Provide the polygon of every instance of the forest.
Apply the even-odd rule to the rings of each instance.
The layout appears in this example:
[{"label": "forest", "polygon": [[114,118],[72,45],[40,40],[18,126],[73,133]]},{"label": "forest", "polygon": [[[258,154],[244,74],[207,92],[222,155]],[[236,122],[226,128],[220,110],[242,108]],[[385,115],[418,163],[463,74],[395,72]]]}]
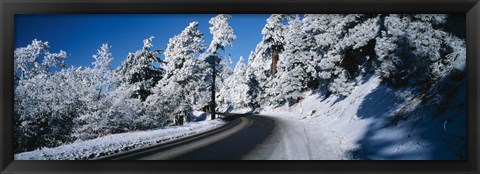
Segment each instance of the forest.
[{"label": "forest", "polygon": [[[94,139],[105,135],[162,128],[194,122],[193,111],[213,111],[209,119],[215,119],[215,113],[234,112],[242,109],[252,114],[268,107],[287,107],[295,105],[305,99],[305,92],[313,92],[325,97],[336,96],[341,100],[351,95],[352,91],[371,77],[377,77],[382,84],[392,89],[408,89],[409,93],[404,95],[414,96],[423,102],[437,102],[439,106],[447,106],[452,94],[443,92],[450,88],[458,88],[465,84],[466,64],[465,24],[463,16],[443,14],[273,14],[266,21],[261,33],[263,38],[249,54],[246,65],[242,56],[233,70],[228,66],[224,49],[232,46],[237,36],[228,22],[230,15],[222,14],[212,17],[208,24],[213,40],[207,45],[204,41],[204,34],[198,28],[199,22],[193,21],[175,36],[170,38],[166,48],[158,49],[152,43],[154,36],[145,39],[137,51],[128,54],[119,67],[112,67],[111,62],[114,58],[110,51],[112,46],[107,43],[101,45],[92,57],[92,65],[88,67],[66,67],[65,62],[68,58],[66,51],[50,52],[49,42],[35,39],[28,45],[14,50],[14,149],[15,153],[30,151],[43,147],[54,147],[69,143]],[[396,124],[407,118],[400,113],[393,119]],[[160,53],[164,55],[164,59],[159,58]]]}]

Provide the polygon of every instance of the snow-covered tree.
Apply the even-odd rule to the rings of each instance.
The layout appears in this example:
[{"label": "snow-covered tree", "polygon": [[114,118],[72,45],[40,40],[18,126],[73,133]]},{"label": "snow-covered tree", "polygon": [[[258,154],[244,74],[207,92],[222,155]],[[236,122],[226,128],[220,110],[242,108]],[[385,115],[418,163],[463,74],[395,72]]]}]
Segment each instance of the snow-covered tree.
[{"label": "snow-covered tree", "polygon": [[78,103],[83,87],[81,84],[83,80],[80,75],[69,75],[72,70],[66,71],[64,68],[64,61],[67,56],[66,52],[62,51],[58,53],[49,53],[49,43],[40,41],[35,39],[33,42],[25,47],[16,48],[14,52],[14,69],[15,85],[14,92],[15,96],[14,101],[14,116],[15,152],[23,151],[45,146],[49,147],[61,144],[69,140],[69,132],[72,128],[72,124],[71,120],[76,116],[74,113],[83,111],[82,105]]},{"label": "snow-covered tree", "polygon": [[247,70],[247,74],[248,78],[251,83],[249,83],[249,88],[252,88],[249,93],[250,97],[254,97],[250,101],[252,106],[257,106],[261,105],[266,102],[265,97],[264,89],[266,89],[267,82],[269,81],[271,72],[270,66],[272,61],[268,61],[272,58],[270,57],[264,57],[264,53],[267,51],[268,47],[262,42],[257,44],[255,51],[250,53],[248,60]]},{"label": "snow-covered tree", "polygon": [[[211,68],[210,64],[206,61],[204,60],[208,57],[208,53],[201,53],[197,58],[197,60],[195,64],[194,75],[195,73],[198,78],[198,82],[194,88],[195,93],[192,102],[192,106],[194,110],[203,110],[209,107],[209,106],[211,99],[211,87],[210,89],[212,75],[211,74]],[[220,78],[216,78],[219,79],[215,84],[219,84],[222,79]]]},{"label": "snow-covered tree", "polygon": [[32,150],[39,147],[50,147],[57,146],[72,140],[70,136],[74,124],[73,120],[88,111],[87,103],[94,99],[95,93],[90,88],[91,80],[88,73],[81,68],[71,68],[66,70],[62,70],[49,76],[45,75],[38,75],[27,80],[22,81],[15,90],[15,105],[14,109],[15,121],[15,125],[16,151]]},{"label": "snow-covered tree", "polygon": [[267,20],[267,22],[265,26],[262,30],[263,39],[262,39],[264,43],[268,49],[267,50],[268,52],[263,56],[268,56],[268,54],[271,54],[271,74],[269,75],[274,75],[277,71],[277,64],[279,59],[279,55],[284,48],[285,44],[285,37],[286,31],[285,33],[286,28],[284,24],[284,23],[289,17],[289,15],[281,14],[272,14]]},{"label": "snow-covered tree", "polygon": [[144,45],[142,49],[128,55],[126,60],[113,73],[109,68],[113,58],[110,52],[110,47],[105,44],[99,49],[97,54],[93,56],[95,60],[93,69],[85,69],[90,73],[90,77],[92,81],[91,85],[95,93],[94,98],[90,100],[88,112],[83,114],[75,120],[77,124],[77,130],[73,133],[73,137],[84,140],[108,134],[147,129],[157,127],[164,124],[161,119],[156,120],[156,118],[165,116],[163,114],[159,115],[147,115],[146,104],[144,102],[148,96],[152,94],[152,88],[163,77],[163,69],[154,64],[161,63],[161,61],[157,56],[161,52],[158,50],[151,51],[153,37],[144,40]]},{"label": "snow-covered tree", "polygon": [[[16,48],[14,51],[14,70],[16,83],[19,80],[30,79],[37,75],[44,74],[49,74],[53,68],[64,68],[65,63],[64,61],[67,56],[66,52],[61,50],[59,53],[50,53],[49,43],[34,39],[31,44],[30,44],[25,47]],[[43,58],[40,57],[43,55]]]},{"label": "snow-covered tree", "polygon": [[243,61],[245,60],[241,56],[234,69],[233,75],[229,76],[225,81],[225,83],[221,89],[220,88],[218,99],[219,107],[226,110],[233,109],[246,108],[248,100],[247,97],[248,86],[247,85],[246,67]]},{"label": "snow-covered tree", "polygon": [[[193,114],[192,109],[193,105],[196,104],[196,98],[200,97],[201,91],[198,90],[197,86],[201,86],[205,83],[201,73],[198,72],[199,67],[198,66],[199,60],[196,59],[196,55],[204,51],[205,46],[203,44],[203,34],[198,29],[198,22],[192,22],[178,35],[171,38],[165,51],[165,62],[164,66],[165,72],[164,78],[158,82],[155,95],[161,94],[166,98],[173,101],[166,101],[168,102],[177,103],[171,107],[176,108],[170,114],[175,115],[174,123],[179,124],[189,120]],[[159,96],[154,96],[158,98]]]},{"label": "snow-covered tree", "polygon": [[465,59],[464,41],[442,30],[446,20],[446,15],[436,14],[406,15],[391,14],[387,16],[381,21],[384,26],[380,37],[376,38],[375,52],[377,56],[377,72],[385,82],[397,85],[413,84],[423,81],[428,81],[432,83],[438,79],[446,76],[453,69],[460,66]]},{"label": "snow-covered tree", "polygon": [[349,76],[347,71],[345,70],[344,70],[339,74],[338,78],[334,79],[333,83],[329,86],[329,90],[341,96],[348,96],[353,91],[355,83],[350,81],[348,78]]},{"label": "snow-covered tree", "polygon": [[209,21],[210,27],[209,26],[210,32],[213,36],[212,41],[208,49],[209,56],[205,58],[205,62],[209,63],[212,77],[211,82],[210,91],[211,89],[211,98],[210,109],[212,113],[211,116],[212,119],[215,119],[216,105],[215,98],[217,97],[215,93],[217,89],[216,80],[217,73],[221,73],[227,69],[228,67],[223,56],[219,54],[218,50],[224,50],[225,47],[233,45],[233,42],[236,38],[231,27],[227,21],[231,16],[224,14],[220,14],[213,18]]},{"label": "snow-covered tree", "polygon": [[291,18],[291,15],[283,14],[273,14],[266,20],[266,24],[262,30],[262,40],[257,45],[254,51],[249,55],[247,69],[248,78],[250,83],[248,83],[251,89],[249,93],[249,97],[254,97],[249,101],[251,105],[256,107],[263,104],[268,103],[268,100],[266,91],[271,80],[272,74],[275,74],[278,70],[279,54],[284,50],[285,42],[285,36],[287,28],[286,22]]},{"label": "snow-covered tree", "polygon": [[341,51],[337,45],[346,33],[346,28],[356,21],[361,16],[353,14],[346,15],[342,14],[306,14],[303,19],[302,31],[306,33],[305,36],[306,40],[305,42],[312,53],[312,55],[317,63],[318,78],[321,79],[322,86],[325,86],[332,81],[332,74],[338,71],[339,65],[342,59]]},{"label": "snow-covered tree", "polygon": [[162,68],[155,66],[155,64],[162,63],[161,59],[157,56],[162,51],[156,50],[151,51],[152,46],[152,41],[154,38],[153,36],[144,40],[144,45],[142,49],[128,55],[126,60],[122,62],[122,65],[116,69],[115,74],[118,85],[127,84],[137,88],[133,92],[131,97],[140,99],[143,101],[150,95],[152,94],[151,90],[162,77],[164,73]]},{"label": "snow-covered tree", "polygon": [[[318,47],[322,55],[318,64],[318,75],[322,86],[328,87],[329,91],[336,88],[331,86],[337,78],[347,78],[347,80],[336,80],[336,86],[348,86],[348,84],[338,85],[340,83],[349,83],[368,68],[368,60],[374,53],[370,51],[373,47],[374,40],[379,33],[378,16],[374,16],[352,14],[348,15],[332,15],[333,20],[328,23],[328,27],[323,32],[323,33],[316,36]],[[340,77],[340,76],[344,70],[348,71],[348,77],[345,77],[345,73]],[[350,92],[342,92],[342,94],[347,94]],[[340,95],[340,93],[334,92]]]},{"label": "snow-covered tree", "polygon": [[288,31],[285,36],[285,50],[280,54],[279,69],[278,73],[273,77],[276,79],[271,81],[267,95],[274,100],[270,100],[276,103],[283,103],[284,101],[288,101],[292,104],[302,97],[302,93],[308,89],[308,84],[315,80],[317,74],[315,68],[316,66],[313,54],[308,47],[305,41],[306,37],[304,32],[302,32],[302,22],[297,14],[295,17],[289,20]]},{"label": "snow-covered tree", "polygon": [[93,81],[95,84],[97,92],[98,90],[97,100],[98,100],[107,92],[111,86],[112,75],[111,64],[113,57],[112,53],[110,51],[111,47],[107,44],[102,44],[100,48],[101,49],[98,49],[96,54],[92,56],[95,60],[92,64],[94,65],[93,70],[92,68],[93,77]]},{"label": "snow-covered tree", "polygon": [[209,23],[210,25],[209,29],[211,34],[213,35],[212,41],[209,46],[207,51],[211,53],[217,53],[218,50],[224,50],[226,46],[231,46],[233,45],[233,41],[236,39],[236,35],[234,35],[233,30],[230,25],[229,25],[227,20],[232,17],[230,15],[222,14],[220,14],[210,19]]},{"label": "snow-covered tree", "polygon": [[107,118],[106,115],[106,110],[110,109],[110,105],[104,99],[110,94],[112,86],[112,78],[113,73],[111,67],[111,63],[113,59],[113,56],[110,51],[111,47],[107,44],[102,44],[95,54],[91,56],[95,60],[92,64],[94,68],[88,68],[83,70],[86,75],[90,78],[89,82],[86,87],[88,90],[88,94],[94,94],[85,102],[87,111],[74,119],[75,129],[72,135],[75,139],[81,139],[83,140],[93,138],[105,132],[103,125]]}]

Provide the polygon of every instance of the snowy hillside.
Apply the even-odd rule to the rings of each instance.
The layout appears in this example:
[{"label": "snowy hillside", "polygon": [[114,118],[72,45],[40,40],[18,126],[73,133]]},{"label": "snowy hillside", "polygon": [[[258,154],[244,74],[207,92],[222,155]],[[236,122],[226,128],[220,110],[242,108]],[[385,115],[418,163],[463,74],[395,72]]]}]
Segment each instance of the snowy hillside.
[{"label": "snowy hillside", "polygon": [[465,80],[458,82],[457,88],[452,88],[450,101],[447,105],[445,110],[441,110],[438,106],[446,103],[435,103],[431,100],[427,99],[420,101],[417,96],[405,95],[402,90],[394,90],[380,84],[378,77],[371,77],[364,83],[356,87],[348,97],[342,98],[335,96],[325,98],[320,94],[313,92],[304,92],[305,98],[299,103],[290,107],[286,106],[275,108],[271,107],[263,109],[260,114],[270,116],[276,120],[281,128],[280,133],[276,134],[261,147],[245,157],[245,159],[272,159],[276,160],[287,159],[315,159],[334,160],[338,159],[407,160],[442,160],[465,159],[465,137],[466,133],[465,126],[466,107],[465,92]]},{"label": "snowy hillside", "polygon": [[262,32],[263,40],[259,42],[254,52],[250,54],[246,68],[239,62],[234,72],[235,76],[244,78],[235,78],[230,86],[222,88],[220,96],[221,100],[220,110],[266,114],[277,121],[278,127],[271,139],[259,149],[244,158],[249,159],[412,159],[450,160],[466,159],[465,143],[466,131],[466,54],[464,26],[453,24],[460,21],[458,16],[439,14],[316,14],[294,15],[274,14],[269,17]]}]

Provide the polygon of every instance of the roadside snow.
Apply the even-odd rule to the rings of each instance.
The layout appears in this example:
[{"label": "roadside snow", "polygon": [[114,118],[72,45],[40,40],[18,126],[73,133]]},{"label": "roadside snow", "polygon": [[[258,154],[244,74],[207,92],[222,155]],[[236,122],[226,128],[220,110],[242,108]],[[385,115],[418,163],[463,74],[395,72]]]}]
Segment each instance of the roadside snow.
[{"label": "roadside snow", "polygon": [[[244,159],[293,160],[346,160],[350,159],[397,160],[452,160],[465,158],[465,152],[462,148],[465,141],[465,118],[466,114],[465,91],[454,92],[454,97],[443,113],[438,111],[441,106],[421,104],[416,97],[409,94],[402,96],[403,92],[409,90],[393,90],[381,84],[378,78],[374,76],[356,87],[352,94],[345,98],[339,98],[333,95],[327,98],[322,98],[319,93],[305,92],[303,101],[292,106],[283,106],[278,108],[266,107],[259,114],[268,116],[275,120],[277,125],[272,134],[266,141],[244,157]],[[395,115],[402,120],[395,121]]]},{"label": "roadside snow", "polygon": [[146,147],[155,144],[170,141],[179,138],[211,130],[224,124],[224,122],[219,119],[214,120],[186,123],[185,125],[179,126],[168,127],[155,130],[134,132],[115,134],[81,142],[77,142],[52,148],[48,148],[38,149],[33,151],[20,153],[14,155],[14,160],[67,160],[90,159],[120,152],[138,148]]},{"label": "roadside snow", "polygon": [[360,120],[356,118],[356,112],[363,98],[379,85],[379,80],[374,78],[369,81],[356,87],[350,96],[338,102],[338,97],[334,96],[324,99],[319,98],[316,94],[305,93],[306,98],[302,102],[290,107],[285,106],[277,108],[267,107],[260,114],[269,116],[275,120],[277,125],[271,137],[256,149],[244,157],[247,159],[292,160],[338,160],[347,159],[344,153],[348,150],[356,147],[355,142],[366,130],[372,120]]}]

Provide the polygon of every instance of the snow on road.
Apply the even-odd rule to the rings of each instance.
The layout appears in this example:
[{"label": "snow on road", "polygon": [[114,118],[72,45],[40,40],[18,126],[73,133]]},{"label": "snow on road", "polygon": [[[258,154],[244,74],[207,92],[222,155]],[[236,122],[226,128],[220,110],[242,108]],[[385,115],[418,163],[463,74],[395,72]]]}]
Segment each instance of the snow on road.
[{"label": "snow on road", "polygon": [[14,155],[14,160],[67,160],[90,159],[131,149],[146,147],[155,144],[169,141],[186,136],[204,132],[213,129],[226,123],[218,119],[215,120],[211,120],[188,123],[182,126],[176,126],[163,128],[155,130],[124,133],[110,135],[90,140],[68,144],[52,148],[43,148],[28,152],[19,153]]},{"label": "snow on road", "polygon": [[306,125],[289,118],[290,115],[275,113],[275,116],[267,116],[275,120],[276,126],[271,136],[262,144],[242,158],[248,160],[299,160],[322,159],[343,159],[342,152],[336,147],[338,142],[328,141],[326,140],[333,140],[325,137],[321,129],[313,127],[315,125]]},{"label": "snow on road", "polygon": [[[416,107],[420,103],[415,101],[415,96],[402,97],[403,90],[396,91],[381,85],[378,78],[372,77],[355,88],[351,95],[345,98],[334,96],[323,98],[318,94],[306,92],[303,101],[292,106],[284,106],[277,108],[270,107],[260,111],[260,115],[267,115],[276,121],[276,126],[270,137],[249,154],[245,155],[244,159],[260,160],[264,159],[275,160],[337,160],[358,159],[397,160],[408,159],[415,160],[448,159],[463,159],[465,155],[462,150],[465,122],[463,121],[465,116],[465,92],[457,92],[456,97],[447,111],[438,116],[437,105]],[[403,112],[414,109],[409,119],[393,124],[395,113]],[[445,131],[446,127],[450,127],[450,132]]]},{"label": "snow on road", "polygon": [[357,87],[350,96],[341,101],[337,101],[338,97],[334,96],[324,100],[319,99],[317,95],[306,93],[306,98],[300,103],[290,107],[268,108],[264,109],[260,114],[268,116],[276,121],[276,126],[271,136],[262,144],[243,158],[258,160],[262,159],[279,160],[341,160],[348,159],[346,153],[348,150],[356,147],[356,138],[361,136],[365,131],[372,120],[358,120],[356,117],[356,112],[363,98],[379,85],[379,80],[375,78]]}]

